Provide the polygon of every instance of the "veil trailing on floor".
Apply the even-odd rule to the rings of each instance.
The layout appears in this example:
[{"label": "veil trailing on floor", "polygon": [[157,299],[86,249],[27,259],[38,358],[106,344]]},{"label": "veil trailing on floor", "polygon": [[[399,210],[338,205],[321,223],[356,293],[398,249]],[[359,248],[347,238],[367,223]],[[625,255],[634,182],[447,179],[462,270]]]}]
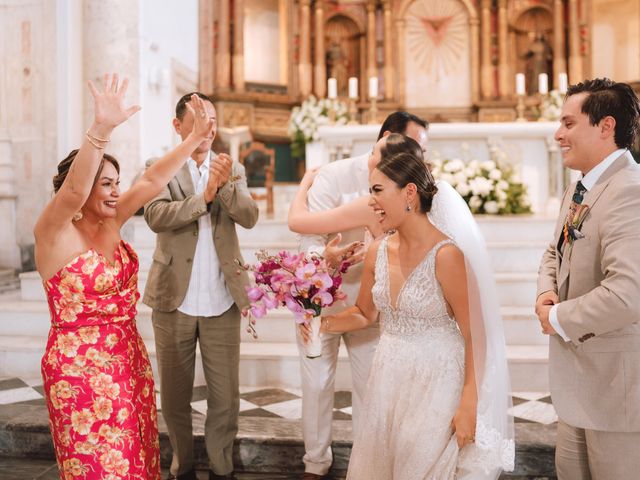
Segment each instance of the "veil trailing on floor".
[{"label": "veil trailing on floor", "polygon": [[466,480],[497,479],[502,470],[511,471],[514,467],[514,435],[513,420],[508,411],[511,406],[510,387],[504,333],[499,303],[489,256],[483,236],[467,205],[455,189],[446,182],[438,181],[438,188],[429,217],[434,225],[453,240],[464,254],[466,264],[470,319],[478,396],[475,443],[465,446],[460,452],[457,478]]}]

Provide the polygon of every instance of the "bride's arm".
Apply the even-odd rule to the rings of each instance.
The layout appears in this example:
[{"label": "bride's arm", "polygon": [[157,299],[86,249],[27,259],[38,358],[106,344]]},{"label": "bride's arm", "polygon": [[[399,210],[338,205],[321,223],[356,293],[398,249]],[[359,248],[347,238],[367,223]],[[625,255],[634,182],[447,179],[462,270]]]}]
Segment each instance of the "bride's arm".
[{"label": "bride's arm", "polygon": [[477,412],[477,393],[471,332],[467,280],[464,255],[456,246],[445,246],[436,253],[436,276],[441,286],[444,297],[452,311],[465,342],[465,373],[463,389],[459,406],[452,422],[453,427],[456,434],[459,448],[474,440]]},{"label": "bride's arm", "polygon": [[356,304],[335,315],[324,316],[322,320],[321,332],[326,333],[343,333],[363,328],[375,322],[378,317],[378,311],[373,301],[372,290],[375,280],[375,263],[380,241],[376,241],[367,252],[364,262],[359,293]]},{"label": "bride's arm", "polygon": [[307,194],[316,175],[316,171],[308,171],[304,176],[293,200],[292,200],[288,216],[288,226],[291,231],[303,234],[327,234],[362,227],[366,227],[375,231],[377,224],[373,211],[368,205],[368,196],[360,197],[346,204],[327,210],[315,212],[310,212],[307,203]]}]

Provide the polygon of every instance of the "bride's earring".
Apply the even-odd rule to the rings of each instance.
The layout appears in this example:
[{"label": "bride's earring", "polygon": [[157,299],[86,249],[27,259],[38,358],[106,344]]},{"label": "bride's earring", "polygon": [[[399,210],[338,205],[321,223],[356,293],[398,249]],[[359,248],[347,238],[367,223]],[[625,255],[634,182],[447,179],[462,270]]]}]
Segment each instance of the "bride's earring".
[{"label": "bride's earring", "polygon": [[412,210],[412,209],[409,203],[407,203],[406,207],[406,211],[409,212],[413,211]]},{"label": "bride's earring", "polygon": [[82,219],[83,217],[83,215],[81,211],[79,211],[75,213],[72,218],[72,221],[76,222]]}]

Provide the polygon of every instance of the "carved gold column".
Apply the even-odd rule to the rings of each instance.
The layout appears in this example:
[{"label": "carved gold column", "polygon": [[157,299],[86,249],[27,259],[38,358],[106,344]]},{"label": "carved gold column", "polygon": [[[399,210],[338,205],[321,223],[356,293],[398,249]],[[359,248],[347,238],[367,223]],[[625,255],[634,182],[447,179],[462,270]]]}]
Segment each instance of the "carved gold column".
[{"label": "carved gold column", "polygon": [[199,79],[198,90],[209,94],[214,91],[215,69],[214,30],[215,16],[215,4],[207,0],[199,0],[199,13],[198,18],[199,22]]},{"label": "carved gold column", "polygon": [[399,61],[398,62],[399,69],[398,70],[398,95],[400,104],[404,106],[406,99],[406,89],[405,85],[406,63],[405,40],[405,33],[406,23],[404,19],[396,19],[396,35],[398,48],[397,52]]},{"label": "carved gold column", "polygon": [[565,54],[564,35],[564,9],[563,0],[554,0],[554,24],[553,73],[553,82],[554,88],[557,88],[556,81],[557,83],[558,74],[563,72],[566,73],[567,69]]},{"label": "carved gold column", "polygon": [[499,75],[499,97],[504,99],[510,96],[512,92],[511,83],[512,76],[508,58],[508,30],[507,7],[507,0],[499,0],[498,7],[498,23],[499,33],[498,37],[499,45],[499,63],[498,67]]},{"label": "carved gold column", "polygon": [[233,84],[235,92],[244,92],[245,88],[244,69],[244,0],[234,0],[234,32],[233,65]]},{"label": "carved gold column", "polygon": [[[376,7],[375,0],[370,0],[367,4],[367,77],[377,77],[376,54]],[[368,93],[368,78],[366,84]]]},{"label": "carved gold column", "polygon": [[470,37],[471,59],[471,97],[472,103],[476,104],[479,101],[480,93],[480,22],[476,15],[470,18]]},{"label": "carved gold column", "polygon": [[582,62],[580,48],[580,38],[578,0],[569,0],[569,83],[574,84],[583,81]]},{"label": "carved gold column", "polygon": [[491,0],[482,0],[481,7],[481,45],[482,49],[481,56],[481,60],[482,64],[481,69],[481,87],[482,97],[485,99],[491,98],[493,93],[493,69],[491,61]]},{"label": "carved gold column", "polygon": [[229,0],[219,0],[217,7],[217,39],[216,62],[216,79],[217,87],[221,90],[230,90],[231,77],[230,36],[229,24],[230,22],[229,13]]},{"label": "carved gold column", "polygon": [[314,49],[315,53],[314,70],[314,89],[316,96],[320,98],[325,97],[327,84],[326,75],[325,49],[324,32],[324,23],[323,0],[316,0],[315,17],[315,40]]},{"label": "carved gold column", "polygon": [[300,0],[300,37],[299,73],[299,85],[301,96],[306,97],[311,94],[312,88],[312,67],[310,61],[311,55],[310,46],[310,0]]},{"label": "carved gold column", "polygon": [[383,5],[384,18],[384,98],[387,100],[392,100],[394,96],[394,84],[393,73],[394,69],[393,62],[393,36],[392,25],[391,4],[390,0],[386,0]]}]

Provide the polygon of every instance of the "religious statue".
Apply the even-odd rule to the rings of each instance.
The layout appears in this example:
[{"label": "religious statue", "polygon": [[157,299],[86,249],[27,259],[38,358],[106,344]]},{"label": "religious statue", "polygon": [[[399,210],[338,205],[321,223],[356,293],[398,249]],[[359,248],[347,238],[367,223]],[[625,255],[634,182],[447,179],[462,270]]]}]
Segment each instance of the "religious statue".
[{"label": "religious statue", "polygon": [[326,60],[329,76],[337,79],[338,89],[341,95],[346,93],[347,85],[348,87],[349,67],[349,61],[348,57],[340,43],[337,39],[333,39],[326,53]]},{"label": "religious statue", "polygon": [[530,45],[528,50],[522,57],[527,60],[526,69],[528,92],[529,96],[537,93],[539,88],[538,81],[538,77],[540,73],[546,73],[551,77],[553,57],[552,50],[544,35],[538,31],[535,35]]}]

